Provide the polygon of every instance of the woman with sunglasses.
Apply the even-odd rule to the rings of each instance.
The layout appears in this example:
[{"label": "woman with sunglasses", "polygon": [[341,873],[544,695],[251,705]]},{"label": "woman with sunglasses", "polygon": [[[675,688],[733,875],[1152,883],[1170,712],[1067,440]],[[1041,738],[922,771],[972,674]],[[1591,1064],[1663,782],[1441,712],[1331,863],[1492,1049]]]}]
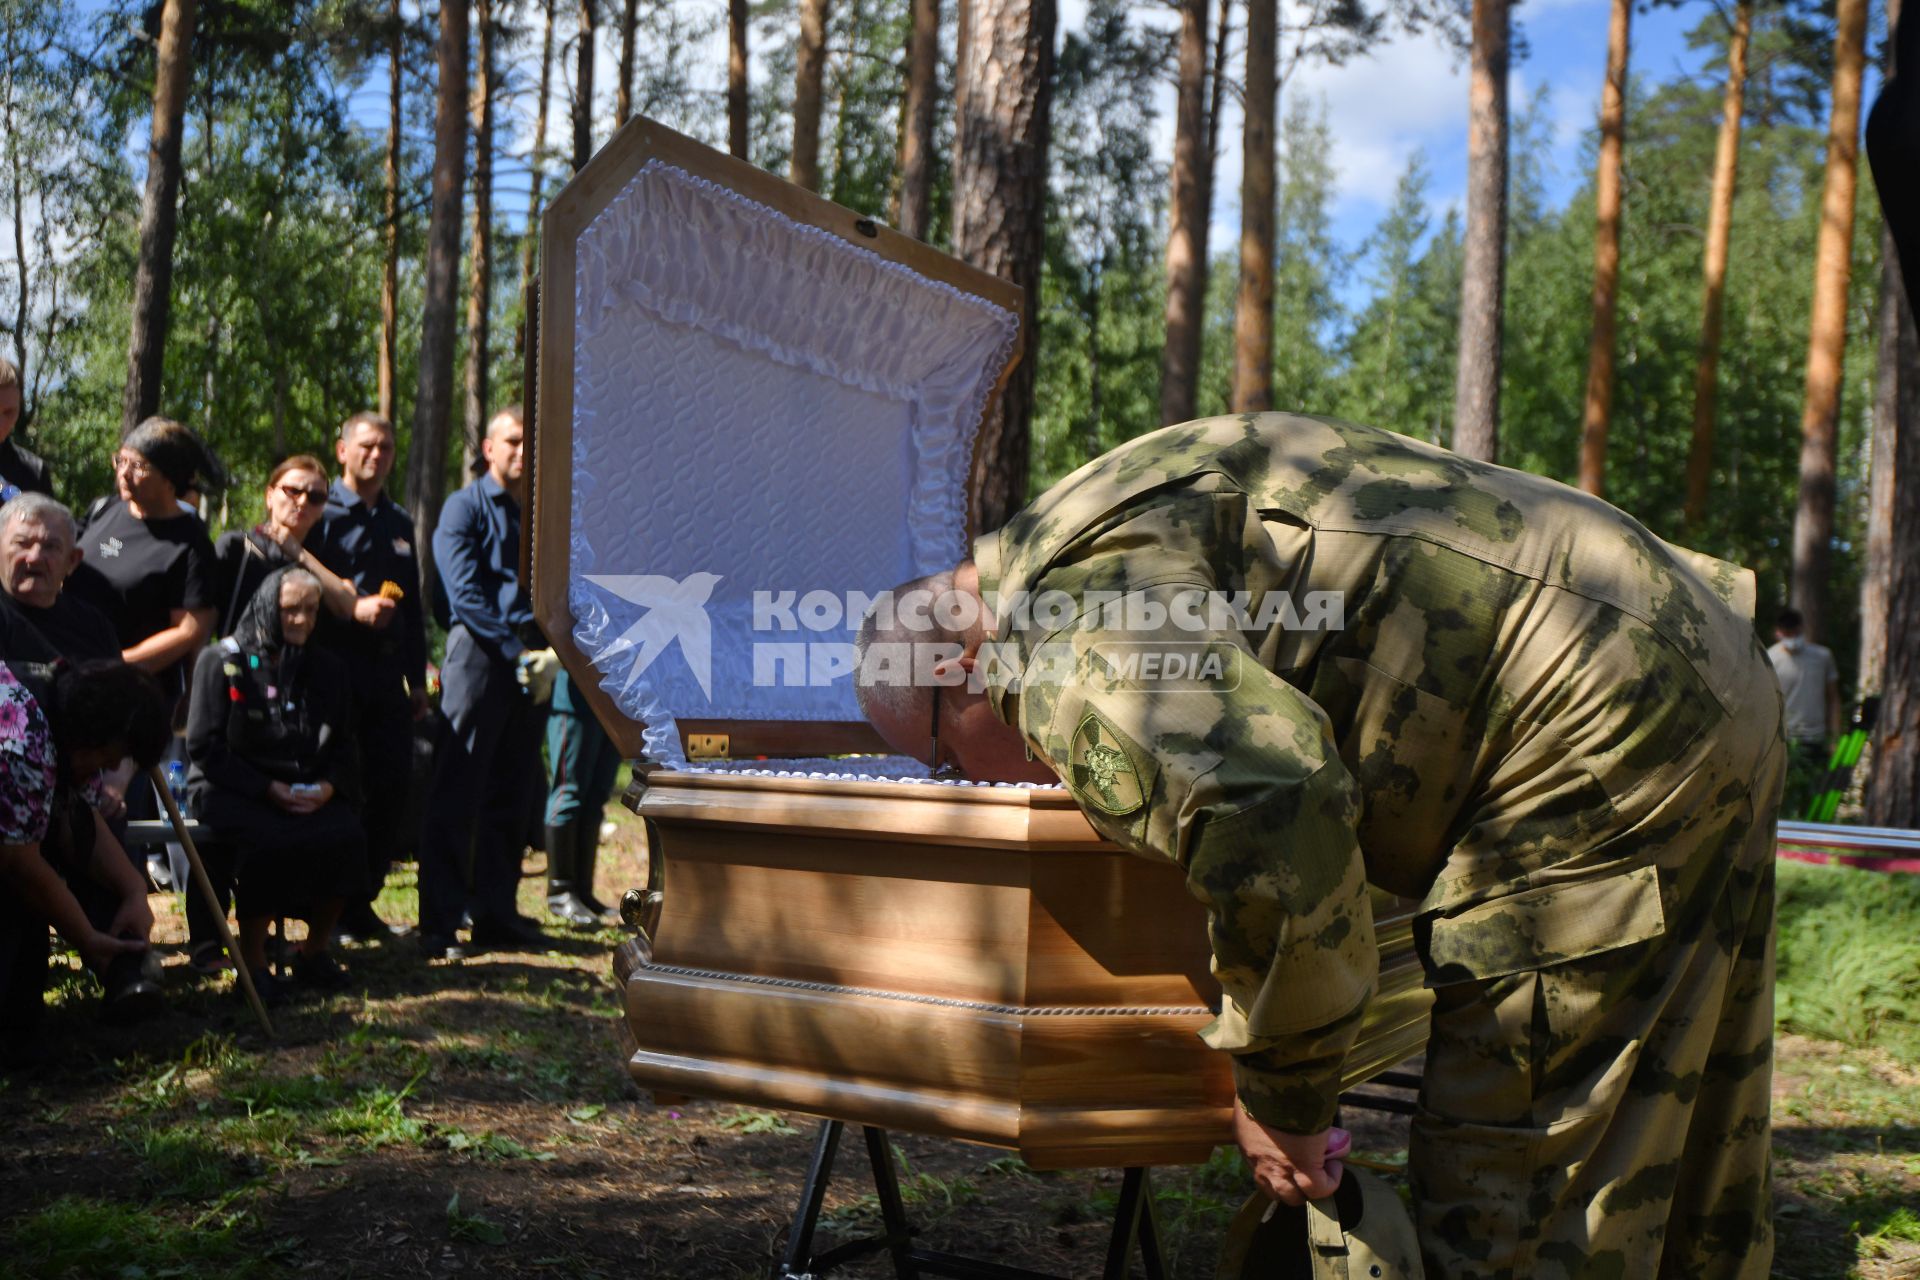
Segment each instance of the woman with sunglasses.
[{"label": "woman with sunglasses", "polygon": [[114,459],[116,495],[96,501],[86,514],[78,541],[85,557],[64,588],[104,612],[116,628],[123,660],[155,674],[169,694],[177,696],[185,688],[185,664],[206,641],[217,613],[213,549],[203,522],[181,506],[180,494],[193,488],[219,488],[224,481],[218,464],[193,431],[173,420],[149,417],[125,437]]},{"label": "woman with sunglasses", "polygon": [[265,492],[265,519],[251,530],[231,530],[221,535],[214,547],[220,615],[216,636],[229,636],[261,583],[276,569],[290,565],[302,566],[320,582],[324,607],[342,618],[352,619],[357,595],[352,586],[325,568],[304,546],[308,534],[318,525],[325,510],[329,481],[324,465],[312,455],[293,455],[279,462],[270,475]]}]

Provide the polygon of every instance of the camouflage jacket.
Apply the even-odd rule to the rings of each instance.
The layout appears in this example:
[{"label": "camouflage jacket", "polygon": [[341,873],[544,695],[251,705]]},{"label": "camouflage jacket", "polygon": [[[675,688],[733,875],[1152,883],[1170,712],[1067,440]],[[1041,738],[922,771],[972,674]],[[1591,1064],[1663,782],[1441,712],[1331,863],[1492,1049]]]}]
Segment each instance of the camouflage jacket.
[{"label": "camouflage jacket", "polygon": [[982,586],[999,626],[982,668],[996,710],[1060,774],[1100,832],[1131,850],[1174,859],[1205,906],[1224,1007],[1202,1035],[1233,1055],[1241,1100],[1264,1123],[1296,1133],[1324,1128],[1378,969],[1367,884],[1420,902],[1422,955],[1432,984],[1495,977],[1658,936],[1664,928],[1657,836],[1634,827],[1658,803],[1663,780],[1688,769],[1732,718],[1777,734],[1780,704],[1751,625],[1752,575],[1663,542],[1613,506],[1553,481],[1466,459],[1384,430],[1318,418],[1268,413],[1179,424],[1131,441],[1067,477],[974,550]]}]

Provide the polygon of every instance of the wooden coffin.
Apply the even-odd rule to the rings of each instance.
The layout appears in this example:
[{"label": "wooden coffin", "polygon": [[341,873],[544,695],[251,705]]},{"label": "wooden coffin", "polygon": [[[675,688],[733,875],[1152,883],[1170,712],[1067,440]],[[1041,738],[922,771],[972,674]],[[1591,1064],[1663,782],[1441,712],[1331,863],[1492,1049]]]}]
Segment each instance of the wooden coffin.
[{"label": "wooden coffin", "polygon": [[[562,191],[545,219],[530,551],[536,612],[571,674],[625,754],[644,760],[628,802],[647,822],[651,882],[627,898],[635,936],[617,952],[629,1071],[649,1087],[1011,1147],[1037,1168],[1193,1162],[1229,1138],[1230,1065],[1195,1037],[1215,1001],[1202,911],[1173,866],[1130,856],[1098,838],[1063,788],[933,782],[912,761],[779,759],[881,750],[831,661],[859,620],[851,608],[800,635],[767,599],[827,600],[944,567],[965,554],[963,484],[981,408],[1010,368],[1021,316],[1013,287],[644,120],[634,120]],[[1381,901],[1382,992],[1347,1068],[1354,1082],[1419,1050],[1427,1004],[1404,910]]]}]

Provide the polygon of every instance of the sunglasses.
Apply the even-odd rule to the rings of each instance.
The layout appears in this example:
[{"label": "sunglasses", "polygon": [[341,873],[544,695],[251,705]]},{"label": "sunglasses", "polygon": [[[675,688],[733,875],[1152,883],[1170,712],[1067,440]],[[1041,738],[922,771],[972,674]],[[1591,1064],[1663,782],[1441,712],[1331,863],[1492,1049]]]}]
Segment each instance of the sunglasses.
[{"label": "sunglasses", "polygon": [[278,490],[290,500],[297,503],[318,504],[326,502],[327,495],[325,491],[293,485],[278,485]]}]

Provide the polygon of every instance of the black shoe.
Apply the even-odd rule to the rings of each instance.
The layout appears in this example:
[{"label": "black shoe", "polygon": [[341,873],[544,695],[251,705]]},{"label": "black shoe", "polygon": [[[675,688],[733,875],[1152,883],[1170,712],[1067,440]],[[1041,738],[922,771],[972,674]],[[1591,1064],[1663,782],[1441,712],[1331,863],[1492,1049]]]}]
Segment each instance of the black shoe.
[{"label": "black shoe", "polygon": [[406,925],[387,923],[378,916],[370,903],[360,902],[347,907],[338,923],[336,936],[343,941],[370,943],[396,937],[404,937],[412,930]]},{"label": "black shoe", "polygon": [[350,985],[351,979],[347,970],[325,951],[314,953],[299,951],[294,955],[293,972],[295,981],[303,985],[326,990],[340,990]]},{"label": "black shoe", "polygon": [[597,812],[592,821],[580,824],[575,851],[574,865],[576,896],[580,904],[594,915],[596,927],[607,927],[621,924],[621,919],[618,913],[597,899],[593,892],[600,838],[601,824]]},{"label": "black shoe", "polygon": [[535,922],[517,914],[504,919],[490,919],[477,922],[472,929],[471,938],[473,945],[509,949],[545,949],[551,941]]},{"label": "black shoe", "polygon": [[[287,1003],[292,998],[292,989],[290,984],[272,973],[269,969],[249,970],[255,991],[264,1006],[273,1007]],[[244,997],[244,991],[236,975],[235,990]]]},{"label": "black shoe", "polygon": [[461,960],[467,957],[468,951],[452,936],[421,933],[416,935],[416,944],[425,959],[432,960]]},{"label": "black shoe", "polygon": [[155,1015],[164,1010],[165,1000],[159,984],[141,975],[106,992],[100,1012],[101,1020],[109,1025],[120,1026],[130,1025]]},{"label": "black shoe", "polygon": [[562,924],[572,927],[589,929],[598,927],[599,922],[596,915],[569,886],[562,882],[551,884],[546,903],[548,914]]}]

